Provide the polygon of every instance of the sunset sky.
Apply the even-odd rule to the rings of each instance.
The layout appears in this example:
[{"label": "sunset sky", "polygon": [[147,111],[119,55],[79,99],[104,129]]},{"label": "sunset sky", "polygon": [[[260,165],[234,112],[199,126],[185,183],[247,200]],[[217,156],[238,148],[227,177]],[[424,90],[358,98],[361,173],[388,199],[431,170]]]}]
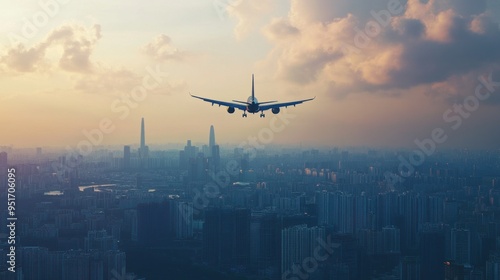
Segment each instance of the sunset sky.
[{"label": "sunset sky", "polygon": [[[443,146],[498,148],[500,141],[500,83],[500,48],[500,2],[493,0],[407,0],[220,0],[158,0],[88,1],[62,0],[21,1],[5,0],[0,11],[0,108],[1,146],[25,147],[74,145],[85,138],[83,131],[98,129],[101,120],[110,120],[114,129],[103,136],[102,145],[138,144],[141,117],[145,117],[147,142],[151,144],[178,143],[191,139],[196,142],[208,142],[209,125],[214,125],[218,143],[240,143],[270,127],[275,115],[268,111],[264,120],[256,114],[242,119],[240,110],[231,115],[226,110],[190,97],[189,93],[221,100],[245,100],[251,94],[251,74],[255,73],[255,90],[259,101],[273,100],[288,101],[317,96],[315,100],[287,110],[293,117],[282,131],[274,134],[273,144],[302,144],[306,146],[354,146],[415,147],[414,140],[429,138],[434,129],[442,128],[448,137]],[[145,84],[149,89],[138,91]],[[131,99],[131,94],[138,96],[138,100]]]}]

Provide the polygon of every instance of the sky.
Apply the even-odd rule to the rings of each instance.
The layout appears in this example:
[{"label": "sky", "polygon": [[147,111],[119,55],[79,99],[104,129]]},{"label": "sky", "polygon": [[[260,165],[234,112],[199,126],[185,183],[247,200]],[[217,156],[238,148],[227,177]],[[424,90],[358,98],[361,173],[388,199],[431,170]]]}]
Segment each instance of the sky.
[{"label": "sky", "polygon": [[[26,147],[45,146],[75,146],[86,140],[98,145],[135,145],[139,143],[140,121],[143,116],[146,124],[146,141],[150,144],[184,143],[188,139],[198,142],[208,142],[209,125],[214,125],[218,144],[238,144],[255,138],[261,145],[348,146],[402,147],[417,148],[416,142],[429,139],[444,147],[479,148],[500,148],[500,98],[500,2],[493,0],[373,0],[368,2],[360,0],[190,0],[182,1],[160,0],[87,1],[61,0],[21,1],[5,0],[0,11],[0,126],[2,130],[0,146]],[[275,116],[269,110],[264,119],[257,114],[242,118],[239,111],[231,115],[223,108],[190,97],[188,93],[226,101],[245,100],[251,94],[251,74],[255,74],[255,91],[259,101],[273,100],[286,101],[316,97],[313,101],[289,108]],[[436,138],[436,130],[445,136]]]}]

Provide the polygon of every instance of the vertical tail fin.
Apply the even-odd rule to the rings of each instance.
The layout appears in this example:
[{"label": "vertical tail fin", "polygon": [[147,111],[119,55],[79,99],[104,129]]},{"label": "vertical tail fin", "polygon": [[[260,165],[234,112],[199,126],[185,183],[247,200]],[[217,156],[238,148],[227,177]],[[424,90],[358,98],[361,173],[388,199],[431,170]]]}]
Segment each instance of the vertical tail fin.
[{"label": "vertical tail fin", "polygon": [[254,74],[252,74],[252,99],[253,101],[255,97],[254,94]]}]

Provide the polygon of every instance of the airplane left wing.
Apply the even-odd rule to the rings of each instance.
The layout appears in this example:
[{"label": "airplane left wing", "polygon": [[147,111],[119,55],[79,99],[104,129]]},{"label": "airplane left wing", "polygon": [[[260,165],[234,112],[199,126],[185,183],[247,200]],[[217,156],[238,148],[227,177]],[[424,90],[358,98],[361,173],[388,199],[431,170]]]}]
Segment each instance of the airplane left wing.
[{"label": "airplane left wing", "polygon": [[270,109],[278,108],[283,107],[294,106],[300,104],[304,102],[310,101],[315,99],[315,97],[311,98],[302,100],[295,101],[282,103],[277,103],[266,105],[261,105],[259,108],[259,110],[264,111]]},{"label": "airplane left wing", "polygon": [[212,107],[215,104],[224,106],[236,108],[245,111],[247,108],[247,106],[242,104],[236,103],[227,102],[211,99],[206,98],[197,96],[190,94],[191,96],[195,98],[200,99],[207,102],[212,103]]}]

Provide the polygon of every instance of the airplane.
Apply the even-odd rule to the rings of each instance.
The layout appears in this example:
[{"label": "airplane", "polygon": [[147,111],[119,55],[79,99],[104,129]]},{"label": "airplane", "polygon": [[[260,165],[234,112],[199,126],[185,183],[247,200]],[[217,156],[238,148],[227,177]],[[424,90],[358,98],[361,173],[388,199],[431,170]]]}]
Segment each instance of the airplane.
[{"label": "airplane", "polygon": [[220,101],[197,96],[190,94],[193,97],[208,102],[213,104],[211,105],[218,104],[220,108],[220,106],[227,106],[227,112],[232,115],[235,111],[235,109],[239,109],[243,111],[242,117],[247,117],[247,112],[253,114],[261,112],[260,116],[261,118],[265,117],[264,111],[271,109],[273,114],[278,114],[281,107],[295,106],[298,104],[315,99],[315,97],[307,99],[283,103],[275,103],[278,101],[272,101],[260,102],[255,98],[254,87],[254,76],[252,73],[252,95],[248,97],[247,101],[231,100],[236,103]]}]

